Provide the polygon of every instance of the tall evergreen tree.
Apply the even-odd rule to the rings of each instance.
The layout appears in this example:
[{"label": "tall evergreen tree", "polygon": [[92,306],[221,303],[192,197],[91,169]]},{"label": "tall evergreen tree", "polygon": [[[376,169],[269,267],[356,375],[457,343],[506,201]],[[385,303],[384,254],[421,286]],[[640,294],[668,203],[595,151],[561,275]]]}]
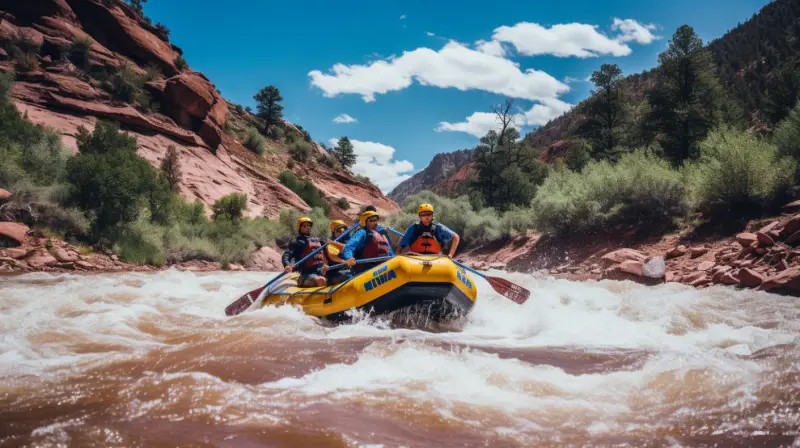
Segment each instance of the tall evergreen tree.
[{"label": "tall evergreen tree", "polygon": [[333,150],[334,155],[342,166],[348,169],[354,165],[356,161],[356,156],[354,152],[354,146],[347,136],[344,136],[339,139],[336,146]]},{"label": "tall evergreen tree", "polygon": [[283,115],[282,111],[283,107],[280,103],[283,99],[278,88],[271,85],[260,90],[254,97],[257,103],[257,116],[261,118],[265,121],[265,129],[268,129],[270,125],[276,124],[281,121]]},{"label": "tall evergreen tree", "polygon": [[501,210],[506,210],[515,205],[527,206],[533,197],[537,186],[543,182],[549,171],[546,165],[538,161],[534,149],[519,141],[520,134],[513,126],[515,116],[511,113],[513,102],[508,99],[504,104],[494,106],[494,110],[500,127],[499,131],[489,131],[480,141],[474,152],[473,159],[477,176],[471,186],[473,193],[481,196],[477,202]]},{"label": "tall evergreen tree", "polygon": [[722,118],[721,104],[725,95],[715,74],[713,62],[710,54],[704,47],[701,39],[689,25],[683,25],[676,32],[669,43],[669,48],[658,57],[660,62],[656,84],[648,94],[648,99],[651,106],[648,117],[649,126],[655,131],[659,138],[665,154],[675,166],[681,165],[683,161],[697,154],[697,145]]},{"label": "tall evergreen tree", "polygon": [[622,84],[622,70],[615,64],[603,64],[599,70],[593,73],[591,79],[595,86],[591,97],[582,108],[581,112],[586,117],[576,132],[587,140],[592,144],[592,155],[598,159],[616,159],[615,150],[624,142],[627,131],[629,114],[628,99]]}]

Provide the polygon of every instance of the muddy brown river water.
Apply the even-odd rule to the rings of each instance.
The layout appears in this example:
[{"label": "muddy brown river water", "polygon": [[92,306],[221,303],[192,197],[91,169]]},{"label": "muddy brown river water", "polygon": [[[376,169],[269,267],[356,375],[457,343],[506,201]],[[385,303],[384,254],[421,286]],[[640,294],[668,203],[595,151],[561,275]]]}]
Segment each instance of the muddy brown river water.
[{"label": "muddy brown river water", "polygon": [[521,274],[503,275],[533,291],[530,300],[521,307],[497,295],[481,280],[479,301],[460,331],[395,328],[380,319],[363,318],[350,325],[328,326],[290,307],[269,308],[227,319],[222,311],[229,302],[266,281],[264,273],[192,273],[170,271],[92,276],[36,274],[0,278],[0,446],[42,446],[163,447],[172,446],[404,446],[411,447],[492,446],[800,446],[800,299],[720,287],[698,290],[675,284],[650,287],[618,282],[574,282]]}]

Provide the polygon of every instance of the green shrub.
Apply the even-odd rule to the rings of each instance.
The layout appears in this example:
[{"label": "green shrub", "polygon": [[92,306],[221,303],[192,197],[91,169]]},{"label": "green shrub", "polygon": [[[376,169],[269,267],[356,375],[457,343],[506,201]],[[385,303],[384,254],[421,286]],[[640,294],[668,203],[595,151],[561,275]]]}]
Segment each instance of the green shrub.
[{"label": "green shrub", "polygon": [[525,234],[529,229],[533,228],[533,214],[531,208],[512,208],[501,215],[499,228],[503,237],[512,237],[516,235]]},{"label": "green shrub", "polygon": [[243,145],[248,149],[257,154],[262,155],[265,153],[265,138],[253,127],[248,126],[245,130],[245,136],[243,141]]},{"label": "green shrub", "polygon": [[[268,126],[266,132],[266,136],[272,140],[276,141],[281,140],[284,136],[284,132],[282,128],[277,125],[273,124]],[[252,109],[247,112],[252,113]],[[246,108],[246,110],[248,109],[250,108]]]},{"label": "green shrub", "polygon": [[105,88],[117,99],[132,104],[139,105],[143,107],[150,107],[150,96],[143,88],[147,76],[139,75],[132,65],[127,63],[122,63],[113,73],[104,84]]},{"label": "green shrub", "polygon": [[175,66],[178,71],[181,72],[185,71],[189,69],[189,66],[187,62],[183,57],[179,55],[175,58],[174,63]]},{"label": "green shrub", "polygon": [[586,141],[582,139],[576,139],[571,142],[569,147],[564,157],[564,162],[567,168],[573,171],[581,172],[591,159],[591,145]]},{"label": "green shrub", "polygon": [[312,154],[313,149],[309,143],[303,140],[293,140],[288,146],[290,156],[295,160],[299,162],[307,162],[310,158]]},{"label": "green shrub", "polygon": [[40,52],[41,48],[34,40],[21,34],[14,37],[6,43],[6,48],[7,52],[13,60],[17,71],[24,72],[38,70],[39,66],[39,62],[37,56]]},{"label": "green shrub", "polygon": [[36,219],[37,223],[43,226],[56,231],[66,238],[71,238],[82,239],[87,237],[91,229],[91,223],[86,217],[82,211],[73,207],[62,208],[58,203],[42,203],[37,206],[37,212]]},{"label": "green shrub", "polygon": [[64,181],[66,163],[71,153],[63,146],[60,134],[52,130],[43,130],[40,140],[31,145],[21,148],[19,162],[20,166],[26,173],[28,178],[38,185],[49,185]]},{"label": "green shrub", "polygon": [[144,79],[143,77],[144,82],[148,82],[160,79],[164,77],[162,70],[156,65],[150,62],[145,69]]},{"label": "green shrub", "polygon": [[154,26],[156,30],[156,34],[163,40],[168,42],[169,41],[170,31],[165,24],[164,24],[160,22],[156,22]]},{"label": "green shrub", "polygon": [[344,210],[350,209],[350,205],[346,198],[343,197],[338,199],[336,203],[338,207]]},{"label": "green shrub", "polygon": [[27,53],[19,53],[14,56],[15,65],[15,69],[20,72],[26,72],[37,71],[40,67],[39,61],[35,54]]},{"label": "green shrub", "polygon": [[495,240],[501,236],[500,227],[500,219],[497,213],[492,209],[485,209],[477,212],[473,209],[468,196],[453,198],[442,197],[428,191],[423,192],[410,196],[405,200],[402,213],[392,215],[388,220],[389,226],[402,233],[413,223],[418,220],[417,207],[422,203],[431,203],[435,209],[435,219],[460,235],[463,246]]},{"label": "green shrub", "polygon": [[796,160],[800,161],[800,102],[789,114],[788,117],[779,123],[774,132],[774,141],[777,146],[780,156],[788,156]]},{"label": "green shrub", "polygon": [[279,221],[272,221],[261,217],[250,220],[246,220],[242,222],[242,231],[246,238],[251,241],[259,248],[273,244],[276,239],[285,237],[291,235]]},{"label": "green shrub", "polygon": [[315,187],[311,181],[300,179],[297,178],[293,172],[287,170],[280,173],[279,180],[282,184],[294,192],[304,200],[309,206],[313,208],[317,207],[329,212],[329,205],[324,201],[322,192]]},{"label": "green shrub", "polygon": [[25,172],[20,166],[21,151],[18,144],[11,144],[6,146],[0,144],[0,158],[3,162],[0,166],[0,187],[7,187],[18,182],[25,177]]},{"label": "green shrub", "polygon": [[566,169],[552,173],[539,188],[532,204],[535,215],[535,223],[539,229],[552,233],[573,233],[596,230],[621,224],[662,226],[671,225],[673,218],[686,215],[685,191],[680,173],[672,168],[665,160],[638,151],[623,155],[615,165],[606,161],[590,162],[580,174]]},{"label": "green shrub", "polygon": [[165,228],[161,226],[150,223],[148,220],[141,217],[133,222],[126,223],[114,237],[115,242],[114,247],[114,251],[119,254],[120,259],[127,262],[137,264],[149,264],[159,266],[164,265],[167,261],[167,254],[164,245],[164,238]]},{"label": "green shrub", "polygon": [[698,160],[688,165],[685,173],[693,204],[702,211],[712,216],[741,216],[757,214],[767,210],[780,200],[780,195],[792,184],[797,162],[789,157],[779,158],[778,150],[775,146],[749,133],[726,128],[713,130],[699,146],[700,155]]},{"label": "green shrub", "polygon": [[66,162],[70,154],[62,145],[60,135],[51,130],[42,129],[40,137],[37,141],[27,144],[16,143],[0,144],[0,160],[4,160],[0,168],[0,185],[10,185],[24,179],[29,180],[38,185],[50,185],[64,180]]},{"label": "green shrub", "polygon": [[215,201],[212,207],[213,214],[212,219],[214,220],[225,219],[234,221],[242,218],[243,214],[247,209],[247,203],[248,199],[246,194],[238,193],[231,193]]},{"label": "green shrub", "polygon": [[94,229],[97,236],[119,223],[132,222],[139,216],[140,202],[147,197],[152,190],[159,187],[160,180],[155,169],[144,159],[136,155],[136,139],[120,132],[117,123],[98,121],[93,134],[81,126],[76,137],[80,154],[67,160],[66,179],[74,187],[70,201],[94,217]]}]

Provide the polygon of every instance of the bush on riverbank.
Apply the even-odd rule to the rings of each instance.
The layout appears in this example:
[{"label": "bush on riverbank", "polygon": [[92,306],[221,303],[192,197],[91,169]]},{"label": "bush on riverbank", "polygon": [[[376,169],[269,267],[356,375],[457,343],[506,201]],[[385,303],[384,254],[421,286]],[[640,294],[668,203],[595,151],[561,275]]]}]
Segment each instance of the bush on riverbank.
[{"label": "bush on riverbank", "polygon": [[77,137],[80,154],[74,157],[62,146],[60,136],[52,130],[34,124],[21,115],[7,97],[14,75],[0,74],[0,161],[0,186],[14,193],[11,200],[4,205],[2,219],[21,221],[71,240],[111,249],[124,261],[160,265],[194,259],[218,261],[224,264],[246,262],[254,251],[290,234],[281,222],[263,218],[249,219],[243,217],[247,200],[245,195],[230,195],[217,201],[214,208],[216,220],[208,220],[205,204],[199,202],[189,203],[171,190],[166,173],[162,173],[136,154],[136,139],[120,131],[118,124],[99,121],[93,133],[83,129]]},{"label": "bush on riverbank", "polygon": [[557,234],[597,230],[612,227],[618,224],[660,226],[669,225],[674,218],[683,216],[687,213],[686,193],[680,171],[671,168],[666,160],[647,154],[642,150],[622,156],[616,164],[605,161],[592,161],[579,173],[566,169],[552,173],[538,191],[532,203],[534,222],[538,229]]}]

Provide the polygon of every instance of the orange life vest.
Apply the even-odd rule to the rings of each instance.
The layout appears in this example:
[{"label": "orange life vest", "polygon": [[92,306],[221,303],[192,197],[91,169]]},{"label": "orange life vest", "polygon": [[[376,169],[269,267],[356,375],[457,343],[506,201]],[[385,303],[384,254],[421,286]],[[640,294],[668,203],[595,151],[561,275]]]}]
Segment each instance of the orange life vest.
[{"label": "orange life vest", "polygon": [[421,224],[417,223],[415,226],[411,241],[410,248],[411,252],[422,254],[441,254],[442,250],[441,246],[435,236],[437,224],[432,224],[429,228],[424,228]]}]

